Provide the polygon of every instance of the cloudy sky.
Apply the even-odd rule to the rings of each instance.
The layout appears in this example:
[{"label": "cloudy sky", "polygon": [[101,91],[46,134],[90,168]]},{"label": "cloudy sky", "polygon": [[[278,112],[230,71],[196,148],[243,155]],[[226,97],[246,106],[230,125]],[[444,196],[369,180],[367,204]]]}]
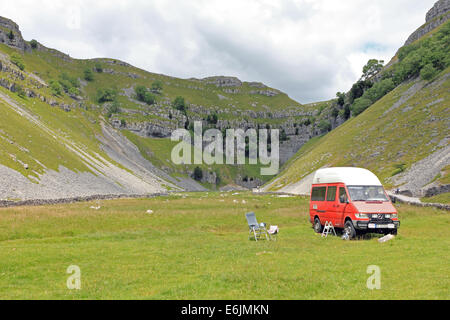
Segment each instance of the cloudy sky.
[{"label": "cloudy sky", "polygon": [[76,58],[110,57],[122,60],[149,71],[184,78],[220,75],[236,76],[245,81],[259,81],[288,93],[291,98],[303,103],[332,99],[337,91],[346,91],[360,76],[363,65],[371,58],[389,60],[412,32],[425,22],[425,14],[437,0],[277,0],[129,0],[125,1],[103,0],[97,1],[89,0],[53,1],[17,0],[11,1],[1,0],[0,15],[10,18],[19,24],[26,40],[36,39],[45,45],[67,53]]}]

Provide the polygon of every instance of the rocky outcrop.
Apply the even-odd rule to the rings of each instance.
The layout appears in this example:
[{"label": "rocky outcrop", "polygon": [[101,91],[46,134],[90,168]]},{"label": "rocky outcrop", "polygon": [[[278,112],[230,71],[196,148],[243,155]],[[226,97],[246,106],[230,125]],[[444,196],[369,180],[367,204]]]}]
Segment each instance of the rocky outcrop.
[{"label": "rocky outcrop", "polygon": [[414,32],[408,39],[404,45],[408,45],[416,41],[428,33],[444,23],[450,19],[450,0],[441,0],[436,2],[432,9],[430,9],[426,16],[426,23]]},{"label": "rocky outcrop", "polygon": [[235,77],[231,77],[219,76],[217,77],[209,77],[201,80],[207,84],[217,85],[215,86],[219,87],[240,87],[242,86],[242,82],[237,78]]},{"label": "rocky outcrop", "polygon": [[0,16],[0,42],[9,46],[17,48],[23,51],[30,50],[30,48],[24,40],[17,24],[9,19]]},{"label": "rocky outcrop", "polygon": [[270,97],[273,97],[279,95],[279,92],[272,90],[253,90],[255,91],[250,91],[250,94],[255,94],[262,95]]},{"label": "rocky outcrop", "polygon": [[450,184],[442,185],[436,183],[431,186],[431,185],[424,188],[423,193],[424,197],[431,197],[445,193],[446,193],[450,192]]},{"label": "rocky outcrop", "polygon": [[437,2],[436,2],[432,9],[430,9],[426,15],[426,21],[428,22],[434,19],[435,18],[440,16],[446,13],[450,10],[450,0],[441,0]]}]

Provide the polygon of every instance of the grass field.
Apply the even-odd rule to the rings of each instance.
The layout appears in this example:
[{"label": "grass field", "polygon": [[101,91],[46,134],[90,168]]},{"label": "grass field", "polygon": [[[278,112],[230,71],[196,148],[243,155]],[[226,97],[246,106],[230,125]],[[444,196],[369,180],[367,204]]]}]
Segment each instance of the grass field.
[{"label": "grass field", "polygon": [[[314,233],[307,219],[308,199],[299,197],[283,198],[269,195],[201,193],[146,199],[116,200],[51,206],[8,208],[0,209],[0,299],[244,299],[450,299],[449,229],[450,217],[447,212],[434,209],[397,205],[402,223],[399,235],[392,241],[380,245],[375,238],[348,242],[335,237],[324,239]],[[255,211],[259,220],[279,226],[281,231],[277,242],[248,241],[245,214],[249,211]],[[66,286],[66,270],[72,264],[81,268],[81,290],[68,290]],[[365,286],[369,275],[365,272],[370,264],[381,267],[381,290],[370,290]],[[98,211],[89,208],[97,205],[102,206]],[[146,213],[150,208],[154,214]]]}]

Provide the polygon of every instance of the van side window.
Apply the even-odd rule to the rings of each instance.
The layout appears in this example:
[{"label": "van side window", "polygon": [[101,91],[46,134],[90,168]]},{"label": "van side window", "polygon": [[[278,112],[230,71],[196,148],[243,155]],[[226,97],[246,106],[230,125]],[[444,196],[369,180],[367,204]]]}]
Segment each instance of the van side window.
[{"label": "van side window", "polygon": [[312,195],[311,200],[314,201],[325,201],[326,191],[326,187],[314,187],[312,191]]},{"label": "van side window", "polygon": [[328,187],[327,196],[327,201],[332,202],[334,202],[336,199],[336,195],[337,187]]},{"label": "van side window", "polygon": [[348,201],[348,197],[346,191],[344,187],[340,187],[339,190],[339,198],[341,203],[346,203]]}]

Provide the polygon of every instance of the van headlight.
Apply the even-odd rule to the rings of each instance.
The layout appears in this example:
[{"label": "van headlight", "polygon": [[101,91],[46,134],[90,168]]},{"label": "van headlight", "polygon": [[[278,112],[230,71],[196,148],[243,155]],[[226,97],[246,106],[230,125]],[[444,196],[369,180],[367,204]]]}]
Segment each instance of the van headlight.
[{"label": "van headlight", "polygon": [[398,214],[391,214],[391,218],[393,219],[397,219],[398,218]]},{"label": "van headlight", "polygon": [[390,219],[391,218],[391,214],[386,214],[385,217],[386,219]]},{"label": "van headlight", "polygon": [[369,215],[365,214],[355,214],[356,218],[361,219],[369,219]]}]

